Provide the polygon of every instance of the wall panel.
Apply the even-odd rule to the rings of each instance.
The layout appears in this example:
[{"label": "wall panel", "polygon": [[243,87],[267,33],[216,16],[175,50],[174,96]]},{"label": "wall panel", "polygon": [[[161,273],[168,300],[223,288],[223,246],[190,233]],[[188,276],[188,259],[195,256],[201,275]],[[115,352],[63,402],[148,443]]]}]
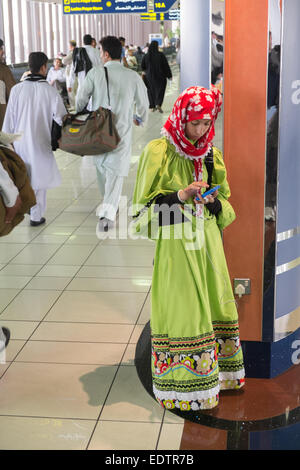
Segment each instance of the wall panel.
[{"label": "wall panel", "polygon": [[242,340],[261,340],[262,321],[264,213],[266,130],[266,96],[268,33],[268,0],[226,0],[225,40],[224,85],[224,157],[232,193],[231,202],[237,214],[237,220],[224,231],[224,245],[231,278],[251,278],[252,293],[238,300],[238,307]]}]

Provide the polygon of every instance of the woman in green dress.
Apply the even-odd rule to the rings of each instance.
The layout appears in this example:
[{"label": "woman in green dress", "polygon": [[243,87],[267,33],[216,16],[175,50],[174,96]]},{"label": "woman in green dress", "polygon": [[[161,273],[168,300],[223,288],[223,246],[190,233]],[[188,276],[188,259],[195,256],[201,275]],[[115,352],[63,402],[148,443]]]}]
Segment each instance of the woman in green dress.
[{"label": "woman in green dress", "polygon": [[[140,158],[133,200],[135,215],[135,232],[156,240],[156,245],[151,296],[151,329],[153,393],[165,409],[200,410],[214,408],[219,403],[219,391],[226,389],[240,389],[244,384],[244,373],[243,356],[239,336],[238,316],[221,239],[221,231],[235,219],[234,210],[228,201],[230,191],[226,176],[226,171],[221,151],[213,146],[215,121],[221,108],[222,96],[214,86],[210,90],[195,86],[187,89],[178,97],[171,113],[162,130],[162,138],[151,141],[145,148]],[[219,185],[219,190],[203,198],[200,193]]]}]

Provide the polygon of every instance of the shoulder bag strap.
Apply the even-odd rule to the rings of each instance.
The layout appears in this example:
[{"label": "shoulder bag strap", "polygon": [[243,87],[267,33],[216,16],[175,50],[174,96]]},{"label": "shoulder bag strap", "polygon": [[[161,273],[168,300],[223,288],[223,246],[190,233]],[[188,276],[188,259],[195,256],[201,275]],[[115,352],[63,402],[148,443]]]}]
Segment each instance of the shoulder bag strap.
[{"label": "shoulder bag strap", "polygon": [[110,99],[109,87],[109,83],[108,74],[107,67],[104,66],[105,74],[106,81],[107,87],[107,91],[108,99],[109,109],[111,108]]},{"label": "shoulder bag strap", "polygon": [[108,110],[109,114],[109,133],[111,137],[113,134],[113,129],[112,116],[110,100],[109,85],[108,74],[107,67],[104,66],[105,74],[105,75],[107,86],[108,102],[109,106]]}]

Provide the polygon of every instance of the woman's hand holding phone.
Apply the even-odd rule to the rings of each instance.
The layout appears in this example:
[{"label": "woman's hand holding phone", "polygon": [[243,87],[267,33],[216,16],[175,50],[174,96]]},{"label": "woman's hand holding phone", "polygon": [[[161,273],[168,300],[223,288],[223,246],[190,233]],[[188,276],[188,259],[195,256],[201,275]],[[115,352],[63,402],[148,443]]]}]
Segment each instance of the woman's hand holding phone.
[{"label": "woman's hand holding phone", "polygon": [[180,191],[179,190],[179,194],[180,200],[185,201],[194,196],[197,196],[200,192],[202,188],[207,188],[210,186],[206,183],[201,181],[202,182],[194,182],[192,183],[184,189]]}]

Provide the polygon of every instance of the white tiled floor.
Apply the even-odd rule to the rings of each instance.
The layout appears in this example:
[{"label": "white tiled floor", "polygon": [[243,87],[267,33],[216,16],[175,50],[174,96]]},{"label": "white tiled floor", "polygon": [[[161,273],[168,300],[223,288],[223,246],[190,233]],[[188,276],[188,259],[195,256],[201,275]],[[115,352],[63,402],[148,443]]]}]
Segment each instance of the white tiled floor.
[{"label": "white tiled floor", "polygon": [[[97,221],[95,210],[100,201],[92,159],[57,152],[57,159],[62,175],[62,186],[48,192],[47,222],[45,226],[31,228],[27,217],[9,236],[0,239],[0,325],[10,327],[12,337],[7,351],[6,364],[0,364],[0,429],[0,449],[148,449],[179,449],[184,421],[165,411],[145,392],[138,378],[133,361],[136,344],[150,313],[150,290],[154,244],[145,240],[108,239],[98,240],[95,231]],[[168,86],[164,104],[165,114],[151,113],[146,128],[134,128],[131,171],[124,187],[124,194],[131,200],[139,155],[148,141],[159,136],[161,128],[178,94],[178,72],[172,84]]]}]

